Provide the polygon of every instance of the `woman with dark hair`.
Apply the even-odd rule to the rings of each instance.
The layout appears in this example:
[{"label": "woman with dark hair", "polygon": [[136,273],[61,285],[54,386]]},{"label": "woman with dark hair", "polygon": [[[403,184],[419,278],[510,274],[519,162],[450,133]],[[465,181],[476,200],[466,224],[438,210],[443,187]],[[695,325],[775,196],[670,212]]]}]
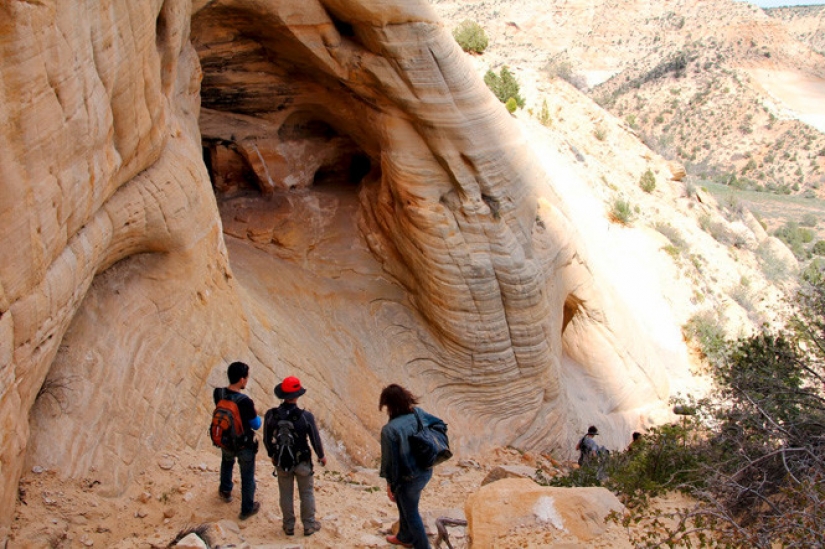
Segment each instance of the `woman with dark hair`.
[{"label": "woman with dark hair", "polygon": [[409,436],[418,430],[417,413],[426,426],[442,421],[416,407],[417,399],[406,389],[394,383],[383,388],[379,402],[379,410],[386,407],[389,418],[388,422],[381,430],[381,461],[380,476],[387,480],[387,494],[390,500],[396,503],[399,513],[399,529],[397,535],[390,535],[386,538],[389,543],[417,549],[429,549],[430,545],[418,507],[422,491],[432,477],[432,469],[421,469],[415,461],[408,442]]}]

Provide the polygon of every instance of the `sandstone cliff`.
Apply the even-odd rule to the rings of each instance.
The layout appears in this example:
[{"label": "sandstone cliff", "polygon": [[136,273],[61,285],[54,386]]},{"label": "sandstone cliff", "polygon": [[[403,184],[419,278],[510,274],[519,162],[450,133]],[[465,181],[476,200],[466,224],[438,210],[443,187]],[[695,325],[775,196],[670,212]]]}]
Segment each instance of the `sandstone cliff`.
[{"label": "sandstone cliff", "polygon": [[[600,250],[601,239],[587,241],[559,190],[505,110],[484,87],[469,61],[425,2],[333,0],[315,2],[230,0],[208,2],[169,0],[149,3],[112,2],[109,8],[74,2],[43,4],[18,2],[3,5],[0,214],[0,425],[0,522],[9,523],[23,463],[38,463],[74,477],[96,469],[106,493],[118,493],[152,452],[162,448],[203,447],[212,386],[223,384],[225,364],[239,358],[253,365],[252,395],[266,410],[274,384],[284,375],[298,374],[310,389],[306,401],[352,461],[367,463],[377,455],[377,394],[387,381],[405,382],[450,424],[458,452],[503,443],[536,449],[567,448],[581,426],[599,421],[611,442],[619,444],[671,393],[670,375],[686,376],[688,354],[667,307],[639,314]],[[636,301],[661,301],[657,286],[649,286]]]}]

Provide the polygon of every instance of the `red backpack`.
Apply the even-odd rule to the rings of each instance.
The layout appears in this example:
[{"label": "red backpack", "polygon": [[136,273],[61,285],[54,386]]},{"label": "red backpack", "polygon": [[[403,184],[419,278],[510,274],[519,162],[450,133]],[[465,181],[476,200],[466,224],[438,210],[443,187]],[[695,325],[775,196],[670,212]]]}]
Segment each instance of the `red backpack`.
[{"label": "red backpack", "polygon": [[243,447],[245,431],[236,399],[246,396],[239,394],[228,395],[225,389],[223,389],[222,397],[218,402],[213,413],[209,433],[213,443],[216,446],[231,451],[237,451]]}]

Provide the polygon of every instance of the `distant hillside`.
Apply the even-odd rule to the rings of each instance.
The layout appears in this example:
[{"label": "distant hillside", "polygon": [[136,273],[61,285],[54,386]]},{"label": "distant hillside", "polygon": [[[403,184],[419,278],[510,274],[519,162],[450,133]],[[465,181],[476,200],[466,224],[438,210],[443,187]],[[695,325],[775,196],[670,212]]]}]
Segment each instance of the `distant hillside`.
[{"label": "distant hillside", "polygon": [[823,6],[763,10],[747,3],[730,0],[688,0],[676,3],[639,0],[519,0],[465,1],[430,0],[437,11],[453,26],[466,18],[480,23],[490,38],[490,46],[476,61],[481,71],[507,64],[524,88],[528,109],[539,112],[547,85],[542,83],[558,77],[566,79],[628,124],[655,152],[684,164],[691,179],[710,180],[752,190],[825,198],[825,76],[825,57],[821,52]]},{"label": "distant hillside", "polygon": [[682,162],[690,175],[740,188],[825,198],[825,135],[798,120],[788,118],[760,88],[748,72],[735,66],[744,59],[759,54],[770,60],[770,45],[741,45],[739,39],[722,41],[712,37],[696,41],[635,63],[618,75],[589,91],[600,104],[628,123],[652,149],[666,157]]},{"label": "distant hillside", "polygon": [[810,6],[804,6],[773,8],[764,10],[768,15],[782,20],[787,24],[790,31],[798,40],[807,44],[812,48],[820,53],[825,54],[825,5],[814,5]]}]

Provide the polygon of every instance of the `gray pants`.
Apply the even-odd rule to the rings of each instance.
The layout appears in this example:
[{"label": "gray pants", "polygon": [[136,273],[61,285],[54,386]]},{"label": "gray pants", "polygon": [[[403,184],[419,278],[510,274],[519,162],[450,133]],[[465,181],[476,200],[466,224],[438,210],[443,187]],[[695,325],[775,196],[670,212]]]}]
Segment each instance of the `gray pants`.
[{"label": "gray pants", "polygon": [[304,529],[312,528],[316,525],[315,516],[314,481],[312,465],[308,462],[300,462],[291,472],[286,472],[277,467],[277,474],[280,498],[280,506],[283,517],[283,529],[288,530],[294,530],[296,520],[293,503],[294,499],[294,481],[297,481],[300,503],[301,521]]}]

